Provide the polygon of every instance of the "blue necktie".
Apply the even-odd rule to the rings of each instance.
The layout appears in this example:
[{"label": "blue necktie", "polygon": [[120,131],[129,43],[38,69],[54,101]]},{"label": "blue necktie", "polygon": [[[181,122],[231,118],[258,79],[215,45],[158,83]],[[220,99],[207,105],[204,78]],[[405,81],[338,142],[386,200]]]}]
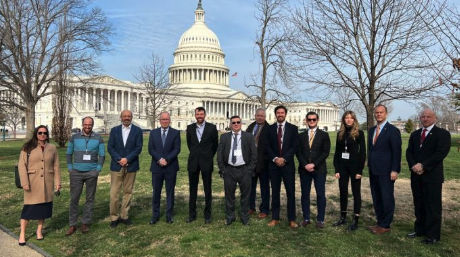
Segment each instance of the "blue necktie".
[{"label": "blue necktie", "polygon": [[162,140],[163,147],[164,147],[166,136],[166,129],[163,129]]}]

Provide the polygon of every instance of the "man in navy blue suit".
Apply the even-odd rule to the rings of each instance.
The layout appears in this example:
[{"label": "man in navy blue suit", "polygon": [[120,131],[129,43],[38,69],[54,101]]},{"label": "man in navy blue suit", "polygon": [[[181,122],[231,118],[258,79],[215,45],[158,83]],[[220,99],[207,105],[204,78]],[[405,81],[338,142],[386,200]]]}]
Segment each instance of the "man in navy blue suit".
[{"label": "man in navy blue suit", "polygon": [[271,227],[278,225],[280,222],[280,198],[281,182],[283,180],[287,196],[287,211],[290,228],[297,228],[298,224],[296,223],[295,190],[295,169],[294,156],[297,151],[299,143],[298,127],[286,121],[287,109],[283,106],[277,106],[275,109],[275,114],[277,122],[269,126],[267,132],[265,134],[266,140],[265,149],[265,153],[269,159],[269,163],[268,167],[270,176],[272,191],[272,219],[267,225]]},{"label": "man in navy blue suit", "polygon": [[[110,166],[111,174],[110,201],[110,216],[111,222],[109,226],[113,228],[117,226],[119,221],[128,225],[132,224],[128,217],[128,213],[130,206],[136,174],[139,169],[139,156],[142,151],[143,143],[143,137],[142,130],[138,127],[132,124],[132,112],[129,110],[122,110],[120,117],[122,124],[112,128],[110,134],[107,146],[108,151],[111,156],[111,162]],[[119,195],[121,187],[123,187],[123,197],[121,207],[121,213],[119,218]]]},{"label": "man in navy blue suit", "polygon": [[153,214],[149,224],[155,224],[158,222],[160,215],[160,204],[163,181],[166,185],[166,222],[169,224],[173,223],[174,196],[177,174],[179,167],[178,159],[177,157],[181,149],[181,145],[180,132],[177,130],[170,127],[170,114],[167,112],[162,112],[159,117],[161,127],[158,128],[151,131],[148,146],[149,153],[152,157],[152,160],[150,170],[152,174],[153,197],[152,202]]},{"label": "man in navy blue suit", "polygon": [[366,227],[374,234],[383,234],[390,231],[390,226],[393,220],[395,207],[394,190],[394,184],[400,171],[401,165],[401,150],[402,144],[400,131],[394,126],[387,122],[387,107],[379,103],[374,109],[374,116],[378,124],[370,129],[368,135],[368,164],[370,176],[369,179],[375,214],[377,219],[377,225]]}]

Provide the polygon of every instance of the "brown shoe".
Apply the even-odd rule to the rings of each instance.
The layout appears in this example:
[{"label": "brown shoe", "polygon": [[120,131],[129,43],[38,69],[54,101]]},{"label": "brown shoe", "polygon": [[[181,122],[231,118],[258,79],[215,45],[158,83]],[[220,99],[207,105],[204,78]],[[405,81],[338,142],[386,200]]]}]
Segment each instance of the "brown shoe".
[{"label": "brown shoe", "polygon": [[83,224],[82,227],[82,233],[86,233],[89,232],[90,229],[89,228],[86,224]]},{"label": "brown shoe", "polygon": [[290,221],[289,224],[290,227],[293,228],[297,228],[300,226],[294,221]]},{"label": "brown shoe", "polygon": [[69,236],[75,233],[77,229],[77,227],[75,226],[70,226],[67,232],[66,231],[66,236]]},{"label": "brown shoe", "polygon": [[315,227],[320,229],[324,228],[324,222],[317,221]]},{"label": "brown shoe", "polygon": [[265,219],[267,216],[267,214],[262,212],[260,214],[259,212],[258,218],[261,219]]},{"label": "brown shoe", "polygon": [[374,234],[379,235],[390,232],[391,230],[392,229],[388,228],[379,227],[371,232]]},{"label": "brown shoe", "polygon": [[367,225],[366,230],[372,231],[378,228],[380,226],[377,225],[373,225],[375,226],[368,226]]},{"label": "brown shoe", "polygon": [[308,225],[312,223],[308,220],[303,220],[305,221],[302,221],[301,225],[302,227],[306,227]]},{"label": "brown shoe", "polygon": [[271,220],[268,224],[269,227],[273,227],[279,224],[281,222],[278,220]]},{"label": "brown shoe", "polygon": [[248,211],[249,216],[250,215],[251,215],[255,213],[255,210],[251,209]]}]

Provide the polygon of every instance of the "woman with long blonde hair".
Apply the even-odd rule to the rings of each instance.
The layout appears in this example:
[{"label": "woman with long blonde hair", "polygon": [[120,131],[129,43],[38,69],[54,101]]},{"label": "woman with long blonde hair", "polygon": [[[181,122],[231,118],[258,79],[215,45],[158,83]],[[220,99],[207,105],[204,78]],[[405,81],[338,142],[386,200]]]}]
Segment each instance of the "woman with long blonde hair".
[{"label": "woman with long blonde hair", "polygon": [[354,201],[354,214],[352,223],[348,226],[348,230],[356,230],[358,227],[358,222],[362,203],[361,200],[361,184],[362,172],[364,168],[366,156],[366,148],[364,132],[359,129],[359,124],[356,115],[353,111],[347,111],[342,115],[340,130],[338,133],[336,143],[336,150],[334,156],[335,177],[339,180],[340,201],[341,211],[341,216],[339,220],[332,225],[335,226],[340,226],[347,223],[346,214],[347,216],[348,192],[348,183],[350,179]]}]

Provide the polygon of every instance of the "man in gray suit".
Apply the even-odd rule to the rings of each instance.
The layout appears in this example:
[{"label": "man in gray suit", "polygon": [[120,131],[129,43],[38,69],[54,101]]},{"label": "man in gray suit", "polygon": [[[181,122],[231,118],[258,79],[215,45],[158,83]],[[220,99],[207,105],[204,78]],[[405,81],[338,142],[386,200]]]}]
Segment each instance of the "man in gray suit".
[{"label": "man in gray suit", "polygon": [[241,221],[245,226],[249,225],[249,202],[252,179],[252,173],[255,167],[257,160],[257,151],[252,134],[245,132],[241,130],[241,118],[237,116],[230,117],[232,133],[227,133],[222,135],[218,146],[217,155],[217,160],[220,173],[224,180],[224,185],[226,204],[226,225],[230,225],[236,220],[235,209],[235,193],[237,184],[239,184],[241,196],[240,203],[240,216]]}]

